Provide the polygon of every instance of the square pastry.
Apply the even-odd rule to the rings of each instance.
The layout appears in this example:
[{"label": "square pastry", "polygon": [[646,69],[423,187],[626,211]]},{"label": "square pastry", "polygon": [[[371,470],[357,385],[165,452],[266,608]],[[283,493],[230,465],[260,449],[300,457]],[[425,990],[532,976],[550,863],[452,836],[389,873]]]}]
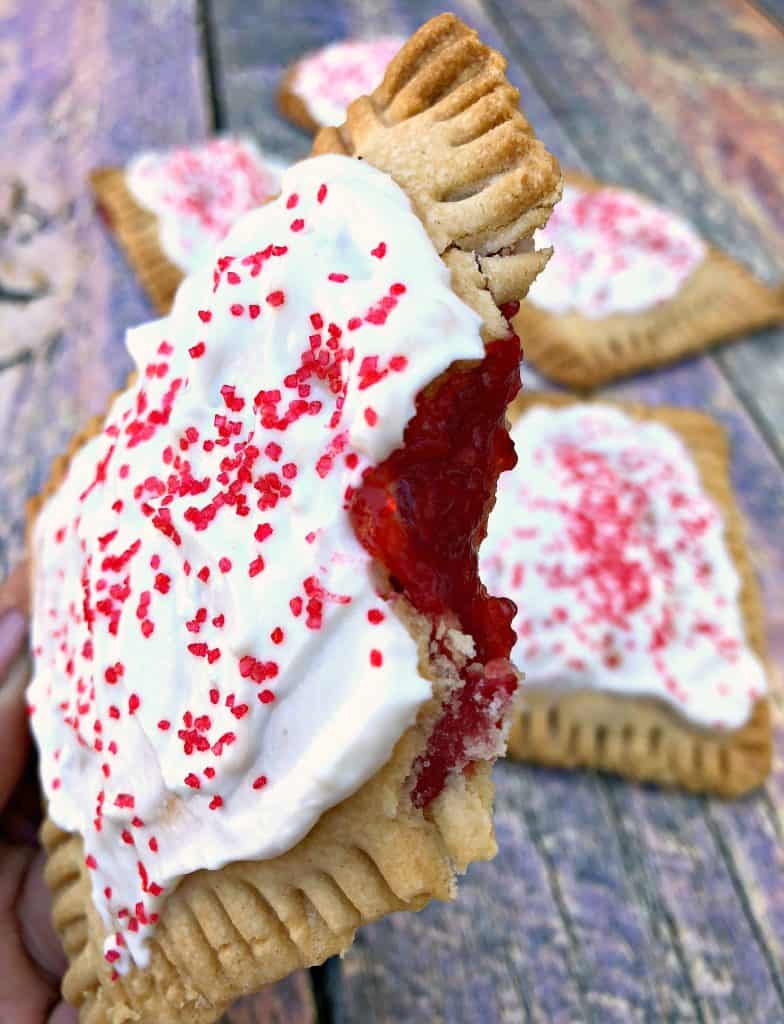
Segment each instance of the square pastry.
[{"label": "square pastry", "polygon": [[530,244],[560,195],[560,171],[521,115],[501,57],[451,14],[428,21],[393,60],[378,90],[351,103],[346,124],[318,135],[312,157],[284,172],[279,198],[245,215],[180,287],[170,315],[127,334],[138,372],[105,415],[76,438],[32,510],[34,676],[28,698],[49,815],[43,833],[56,923],[70,961],[62,987],[85,1021],[213,1022],[234,998],[348,948],[360,924],[455,894],[456,874],[494,854],[491,765],[504,750],[518,686],[509,603],[489,596],[479,581],[477,548],[500,473],[514,462],[505,411],[520,387],[520,344],[508,321],[546,257]]},{"label": "square pastry", "polygon": [[89,176],[100,214],[125,251],[132,266],[159,314],[168,314],[175,293],[185,275],[196,269],[213,251],[241,215],[265,203],[279,192],[283,162],[263,154],[252,140],[242,137],[219,136],[194,145],[138,153],[125,167],[99,167]]},{"label": "square pastry", "polygon": [[278,106],[282,114],[299,127],[311,134],[317,133],[320,128],[341,125],[345,120],[348,106],[358,96],[372,93],[380,84],[389,63],[405,42],[400,36],[385,35],[375,37],[342,39],[303,55],[284,74],[277,94]]},{"label": "square pastry", "polygon": [[501,482],[481,554],[482,575],[491,592],[509,596],[517,603],[515,661],[524,675],[524,703],[510,733],[510,755],[550,766],[599,768],[635,779],[734,797],[760,784],[770,770],[772,737],[766,688],[764,622],[759,593],[730,481],[727,438],[716,420],[692,410],[625,403],[583,402],[563,396],[533,393],[515,401],[512,413],[518,464]]},{"label": "square pastry", "polygon": [[746,268],[719,249],[704,242],[688,222],[631,190],[598,182],[579,172],[567,171],[562,201],[539,240],[554,247],[554,257],[521,307],[514,323],[529,361],[547,377],[578,390],[590,390],[616,378],[671,362],[728,339],[784,322],[784,286],[772,288],[755,278]]}]

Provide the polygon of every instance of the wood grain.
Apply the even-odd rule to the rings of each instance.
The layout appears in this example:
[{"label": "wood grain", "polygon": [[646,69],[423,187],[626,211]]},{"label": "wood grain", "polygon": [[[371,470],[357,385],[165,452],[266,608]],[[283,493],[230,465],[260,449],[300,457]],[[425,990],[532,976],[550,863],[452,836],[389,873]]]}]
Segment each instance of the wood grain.
[{"label": "wood grain", "polygon": [[[498,859],[470,869],[457,903],[388,919],[365,930],[343,962],[335,1018],[345,1024],[361,1021],[765,1021],[784,1017],[780,970],[784,923],[776,878],[782,867],[780,806],[784,800],[780,760],[769,791],[740,804],[726,805],[622,785],[614,781],[503,765],[498,769]],[[510,75],[539,134],[564,162],[646,189],[695,220],[703,231],[769,277],[777,270],[763,216],[745,221],[743,186],[715,189],[697,157],[682,141],[659,162],[658,146],[671,146],[672,126],[663,121],[663,137],[643,83],[634,107],[602,94],[623,89],[590,67],[591,28],[575,35],[573,24],[560,21],[562,4],[510,5],[465,0],[451,6],[512,58]],[[771,369],[764,352],[777,340],[763,337],[749,347],[753,382],[740,396],[725,367],[705,357],[615,387],[618,396],[694,406],[716,414],[730,431],[735,453],[733,477],[746,516],[771,615],[771,641],[777,659],[784,659],[784,557],[776,538],[784,507],[784,473],[741,398],[755,398],[751,408],[777,446],[783,435],[773,387],[753,396],[746,393]],[[228,123],[246,123],[252,111],[270,111],[277,74],[291,56],[347,32],[407,31],[440,9],[437,3],[401,0],[392,5],[356,1],[338,4],[332,21],[291,17],[287,7],[272,5],[266,28],[286,28],[285,54],[269,45],[236,3],[224,3],[226,30],[217,29],[225,76]],[[590,103],[575,71],[561,84],[561,65],[579,60],[580,71],[593,81]],[[675,5],[643,5],[662,21]],[[646,112],[640,127],[631,123],[638,106]],[[285,140],[292,156],[306,150]],[[625,116],[619,132],[614,120],[617,110]],[[722,16],[705,14],[710,28]],[[699,13],[689,23],[699,31]],[[528,386],[538,383],[529,369]]]},{"label": "wood grain", "polygon": [[[8,0],[0,6],[0,117],[4,143],[0,159],[0,424],[4,440],[0,456],[0,572],[2,576],[21,550],[25,501],[48,475],[49,465],[78,427],[103,408],[107,397],[123,380],[130,365],[122,342],[126,327],[152,317],[152,311],[94,213],[86,179],[91,168],[100,163],[122,163],[140,148],[180,143],[203,136],[210,129],[202,87],[202,61],[195,6],[193,0],[147,0],[131,5],[97,2],[77,4],[53,0],[33,4]],[[299,972],[255,997],[243,1000],[225,1016],[225,1024],[314,1024],[315,1012],[308,974]]]}]

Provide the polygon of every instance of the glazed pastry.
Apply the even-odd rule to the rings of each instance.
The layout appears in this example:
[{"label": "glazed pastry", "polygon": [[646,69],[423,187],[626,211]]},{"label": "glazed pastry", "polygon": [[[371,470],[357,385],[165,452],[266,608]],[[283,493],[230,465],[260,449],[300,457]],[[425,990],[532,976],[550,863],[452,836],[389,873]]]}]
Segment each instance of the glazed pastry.
[{"label": "glazed pastry", "polygon": [[348,106],[357,96],[371,93],[381,82],[387,66],[403,45],[404,39],[397,36],[381,36],[368,39],[350,39],[338,41],[311,53],[306,54],[287,70],[283,77],[278,93],[278,103],[281,113],[310,134],[315,134],[320,128],[339,125],[344,122]]},{"label": "glazed pastry", "polygon": [[716,421],[690,410],[648,409],[533,395],[517,403],[512,434],[519,455],[516,469],[502,479],[482,553],[482,572],[489,589],[509,596],[517,603],[515,662],[525,674],[525,704],[510,737],[510,754],[553,765],[603,768],[634,778],[682,785],[689,789],[735,796],[761,783],[770,769],[771,749],[762,612],[728,475],[726,439]]},{"label": "glazed pastry", "polygon": [[748,270],[720,250],[705,243],[687,221],[631,191],[595,181],[572,170],[566,176],[564,196],[541,238],[558,253],[533,287],[514,324],[523,340],[526,357],[546,376],[580,390],[588,390],[625,375],[673,361],[739,335],[784,322],[784,287],[772,288],[757,280]]},{"label": "glazed pastry", "polygon": [[121,244],[158,313],[168,314],[176,291],[184,276],[210,258],[216,245],[224,239],[236,220],[243,214],[261,205],[279,193],[282,163],[261,153],[256,144],[247,138],[218,137],[193,146],[182,146],[166,151],[142,151],[123,168],[101,167],[91,173],[91,181],[100,213]]},{"label": "glazed pastry", "polygon": [[33,523],[35,675],[28,698],[50,818],[44,829],[55,916],[70,962],[63,989],[85,1020],[213,1021],[235,997],[348,948],[360,923],[454,895],[455,872],[493,854],[491,763],[503,751],[519,678],[510,660],[512,604],[487,595],[477,575],[477,549],[500,472],[513,463],[505,410],[519,388],[520,348],[507,320],[547,257],[529,244],[560,195],[560,172],[521,116],[501,58],[451,14],[427,23],[396,57],[378,91],[352,104],[346,125],[318,137],[312,158],[285,172],[279,199],[240,219],[209,262],[185,279],[168,317],[128,332],[138,376],[56,467]]}]

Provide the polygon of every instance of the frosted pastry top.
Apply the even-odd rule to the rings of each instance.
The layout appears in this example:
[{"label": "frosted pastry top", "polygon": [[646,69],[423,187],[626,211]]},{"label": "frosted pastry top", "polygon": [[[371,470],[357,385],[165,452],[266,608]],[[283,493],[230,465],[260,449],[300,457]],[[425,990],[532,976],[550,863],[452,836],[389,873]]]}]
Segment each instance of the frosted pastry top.
[{"label": "frosted pastry top", "polygon": [[371,93],[381,82],[388,64],[403,46],[405,39],[395,36],[383,36],[375,38],[342,40],[306,55],[297,62],[289,87],[305,104],[313,120],[321,126],[336,126],[344,122],[349,104],[358,97]]},{"label": "frosted pastry top", "polygon": [[399,447],[418,392],[455,360],[482,358],[481,321],[450,289],[449,275],[403,192],[390,178],[362,162],[332,154],[305,161],[284,173],[281,198],[241,218],[212,259],[182,284],[170,315],[127,333],[139,379],[112,404],[102,433],[75,454],[63,484],[42,508],[35,527],[34,674],[29,700],[50,816],[62,829],[82,833],[96,907],[109,932],[104,954],[119,972],[148,960],[146,942],[166,895],[186,873],[244,858],[272,858],[293,846],[326,810],[353,792],[382,766],[432,690],[418,673],[416,642],[377,589],[369,558],[353,532],[346,506],[365,469]]},{"label": "frosted pastry top", "polygon": [[154,213],[159,221],[159,242],[167,257],[187,274],[212,255],[215,246],[224,239],[239,216],[263,204],[278,193],[283,165],[281,161],[264,156],[252,140],[245,138],[217,137],[195,146],[179,147],[166,151],[149,151],[141,153],[128,164],[125,177],[126,184],[138,203]]},{"label": "frosted pastry top", "polygon": [[680,439],[661,423],[637,421],[609,406],[579,404],[563,409],[534,408],[518,419],[512,431],[519,459],[516,469],[502,477],[480,560],[487,588],[517,602],[515,662],[525,674],[525,687],[591,689],[659,698],[701,727],[736,728],[748,720],[753,703],[767,690],[763,667],[747,645],[739,603],[740,581],[725,544],[721,513],[704,491],[696,467]]},{"label": "frosted pastry top", "polygon": [[553,245],[554,252],[550,262],[531,287],[528,297],[535,305],[555,314],[577,313],[591,320],[618,314],[639,313],[677,294],[684,282],[705,258],[706,246],[689,224],[674,214],[633,193],[621,189],[606,187],[593,191],[566,184],[561,200],[554,209],[546,227],[537,235],[537,244]]}]

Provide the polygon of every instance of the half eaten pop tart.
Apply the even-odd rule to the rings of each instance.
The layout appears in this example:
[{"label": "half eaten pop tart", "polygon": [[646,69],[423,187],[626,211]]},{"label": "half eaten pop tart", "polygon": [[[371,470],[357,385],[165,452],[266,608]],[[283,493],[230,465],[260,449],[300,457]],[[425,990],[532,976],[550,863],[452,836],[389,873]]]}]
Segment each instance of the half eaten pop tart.
[{"label": "half eaten pop tart", "polygon": [[62,987],[86,1024],[108,1021],[213,1022],[236,997],[346,949],[362,923],[455,894],[456,874],[493,853],[491,765],[504,750],[519,679],[510,659],[512,603],[489,596],[478,577],[478,548],[500,473],[515,461],[505,412],[520,386],[520,344],[508,320],[546,258],[529,244],[561,193],[560,169],[522,116],[502,58],[452,15],[429,21],[394,58],[380,88],[352,103],[345,126],[320,133],[312,157],[285,171],[279,198],[241,217],[215,251],[181,285],[169,316],[128,332],[138,375],[60,461],[32,512],[34,672],[28,698],[49,814],[43,833],[56,923],[70,961]]}]

